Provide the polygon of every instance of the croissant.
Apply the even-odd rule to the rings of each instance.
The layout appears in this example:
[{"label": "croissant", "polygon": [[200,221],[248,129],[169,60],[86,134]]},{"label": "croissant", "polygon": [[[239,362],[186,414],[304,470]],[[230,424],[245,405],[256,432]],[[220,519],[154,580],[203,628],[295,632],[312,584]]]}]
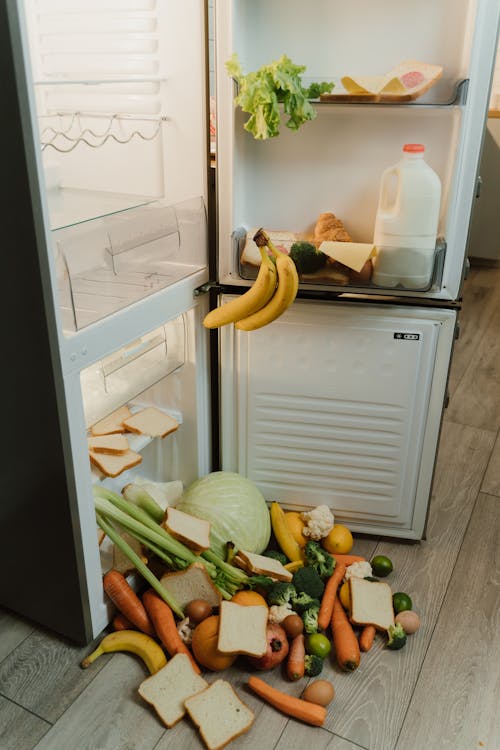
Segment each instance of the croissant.
[{"label": "croissant", "polygon": [[320,214],[317,220],[314,231],[314,242],[321,242],[327,240],[333,241],[348,242],[352,241],[351,237],[344,227],[343,222],[332,213],[327,212]]}]

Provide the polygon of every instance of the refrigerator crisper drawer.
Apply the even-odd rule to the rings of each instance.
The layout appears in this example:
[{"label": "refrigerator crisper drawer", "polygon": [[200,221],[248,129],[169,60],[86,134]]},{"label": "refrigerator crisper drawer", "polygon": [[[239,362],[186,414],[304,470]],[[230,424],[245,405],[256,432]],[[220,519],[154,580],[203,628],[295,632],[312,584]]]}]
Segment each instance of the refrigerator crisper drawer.
[{"label": "refrigerator crisper drawer", "polygon": [[417,539],[423,535],[456,317],[456,311],[361,304],[298,301],[272,325],[248,334],[226,326],[222,333],[221,395],[222,403],[223,467],[246,475],[255,481],[267,499],[276,499],[295,509],[326,503],[337,517],[357,531]]},{"label": "refrigerator crisper drawer", "polygon": [[57,231],[53,233],[57,282],[64,331],[76,331],[195,273],[206,268],[207,227],[205,206],[202,197],[171,205],[159,201]]}]

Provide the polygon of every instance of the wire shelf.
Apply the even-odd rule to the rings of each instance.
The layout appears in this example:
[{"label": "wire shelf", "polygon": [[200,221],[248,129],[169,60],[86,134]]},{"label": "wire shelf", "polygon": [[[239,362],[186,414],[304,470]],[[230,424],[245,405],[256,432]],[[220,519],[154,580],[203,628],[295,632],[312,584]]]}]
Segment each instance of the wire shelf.
[{"label": "wire shelf", "polygon": [[[164,116],[157,117],[135,116],[117,114],[107,115],[100,113],[73,112],[75,113],[57,113],[49,117],[58,117],[60,121],[60,128],[55,127],[51,124],[41,130],[41,150],[52,148],[61,153],[68,153],[73,151],[81,142],[91,148],[99,148],[109,141],[126,144],[136,138],[146,141],[152,141],[159,135],[162,123],[168,119]],[[103,130],[99,132],[91,127],[82,125],[82,118],[95,118],[107,120]],[[133,122],[150,123],[150,130],[125,127],[125,123]]]}]

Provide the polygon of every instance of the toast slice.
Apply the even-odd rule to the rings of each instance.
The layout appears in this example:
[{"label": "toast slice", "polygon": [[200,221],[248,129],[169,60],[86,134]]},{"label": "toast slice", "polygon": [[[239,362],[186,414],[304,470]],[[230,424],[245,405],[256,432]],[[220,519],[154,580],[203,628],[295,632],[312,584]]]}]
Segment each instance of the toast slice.
[{"label": "toast slice", "polygon": [[277,560],[261,555],[241,550],[239,550],[234,560],[236,565],[249,573],[268,576],[274,579],[286,582],[290,582],[294,575],[289,571]]},{"label": "toast slice", "polygon": [[125,435],[117,433],[99,436],[93,436],[88,439],[88,449],[98,453],[102,453],[114,455],[117,454],[124,454],[130,447],[127,439]]},{"label": "toast slice", "polygon": [[185,707],[192,721],[198,726],[201,737],[209,750],[220,750],[237,737],[248,731],[254,720],[254,714],[241,700],[232,687],[227,681],[219,679],[202,692],[195,695],[185,700]]},{"label": "toast slice", "polygon": [[191,549],[198,553],[210,548],[210,522],[206,520],[197,518],[177,509],[169,506],[166,511],[166,518],[162,524],[172,536],[182,542]]},{"label": "toast slice", "polygon": [[161,583],[164,587],[174,598],[182,609],[190,602],[196,599],[203,599],[209,602],[212,607],[219,607],[222,598],[220,592],[213,583],[204,566],[200,563],[194,563],[184,570],[165,574],[161,577]]},{"label": "toast slice", "polygon": [[118,433],[123,433],[126,431],[123,425],[123,420],[131,416],[130,409],[125,405],[98,422],[91,427],[91,433],[93,436],[106,435]]},{"label": "toast slice", "polygon": [[171,727],[179,721],[187,712],[183,701],[207,689],[208,684],[202,677],[195,672],[188,656],[182,653],[178,653],[170,659],[163,668],[143,681],[138,688],[139,695],[154,708],[161,720],[167,727]]},{"label": "toast slice", "polygon": [[89,451],[90,460],[105,476],[116,477],[124,471],[137,465],[142,461],[142,456],[131,449],[124,453],[114,455]]},{"label": "toast slice", "polygon": [[179,424],[174,418],[166,414],[155,407],[147,407],[123,420],[123,424],[126,430],[135,433],[147,435],[151,437],[164,437],[178,428]]},{"label": "toast slice", "polygon": [[236,654],[243,654],[258,657],[263,656],[267,649],[267,628],[268,610],[266,606],[257,605],[245,606],[229,601],[222,601],[220,608],[220,622],[217,649],[223,653]]},{"label": "toast slice", "polygon": [[387,631],[389,626],[394,624],[394,613],[392,599],[392,592],[390,586],[384,582],[372,582],[363,578],[351,577],[349,581],[351,606],[351,622],[357,625],[374,625],[377,629]]}]

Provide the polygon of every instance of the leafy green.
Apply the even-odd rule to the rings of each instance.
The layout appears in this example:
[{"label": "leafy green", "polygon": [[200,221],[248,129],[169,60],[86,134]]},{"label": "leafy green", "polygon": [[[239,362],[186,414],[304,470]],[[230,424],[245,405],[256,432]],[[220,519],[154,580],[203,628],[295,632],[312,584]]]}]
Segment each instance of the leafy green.
[{"label": "leafy green", "polygon": [[251,115],[243,127],[256,139],[263,140],[279,135],[279,128],[281,120],[279,105],[283,104],[283,113],[289,117],[285,124],[290,129],[296,131],[306,122],[316,118],[316,113],[309,100],[319,97],[321,93],[331,92],[335,84],[326,82],[314,83],[306,89],[302,84],[301,75],[305,70],[305,66],[296,65],[285,55],[253,72],[244,75],[236,52],[225,65],[227,70],[237,83],[240,89],[234,101],[242,110]]}]

